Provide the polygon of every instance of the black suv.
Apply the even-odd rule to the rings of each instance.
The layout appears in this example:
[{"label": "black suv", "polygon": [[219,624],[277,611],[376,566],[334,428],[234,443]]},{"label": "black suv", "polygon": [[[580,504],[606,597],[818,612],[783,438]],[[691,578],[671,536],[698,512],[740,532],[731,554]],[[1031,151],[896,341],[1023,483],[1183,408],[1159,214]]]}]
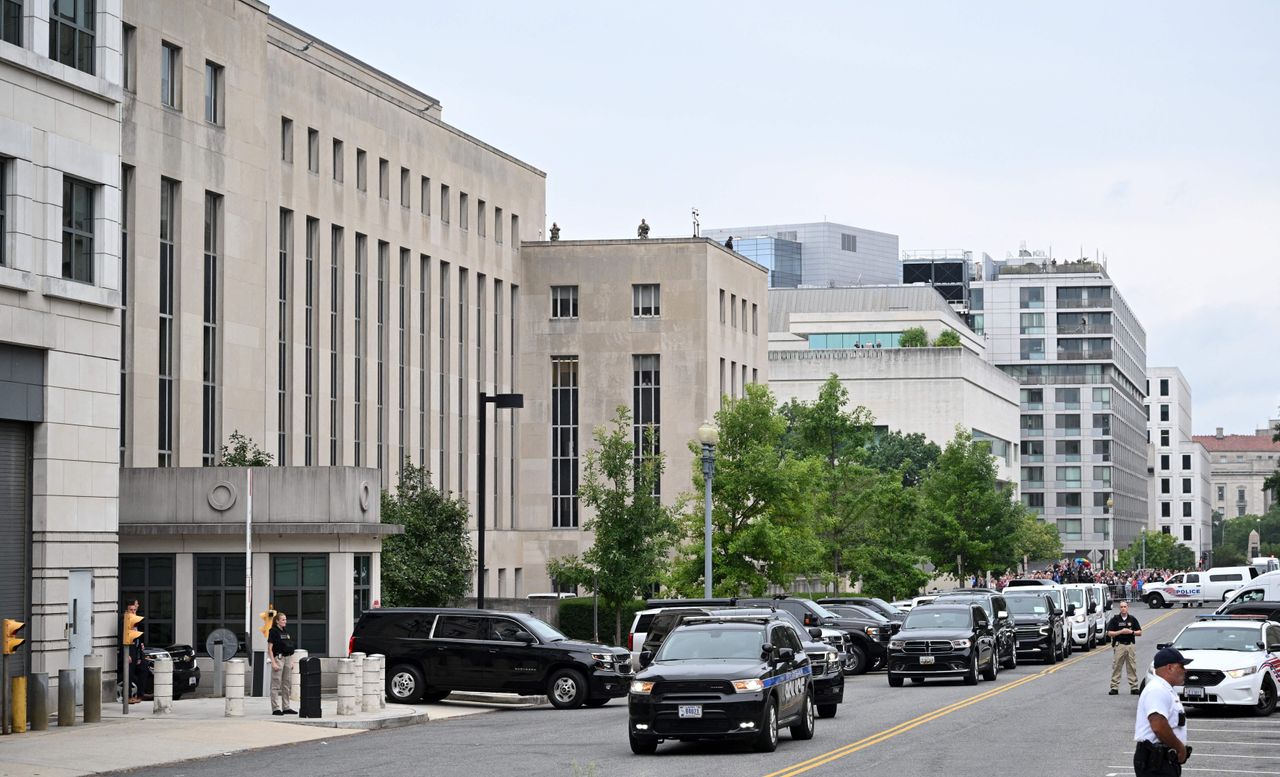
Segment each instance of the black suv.
[{"label": "black suv", "polygon": [[1010,617],[1007,603],[1002,593],[989,589],[976,588],[951,591],[939,595],[933,604],[966,603],[975,603],[981,605],[994,631],[998,658],[1002,668],[1012,669],[1017,667],[1017,636],[1013,621]]},{"label": "black suv", "polygon": [[900,624],[905,620],[906,612],[895,607],[885,600],[875,597],[848,596],[844,597],[825,598],[817,600],[818,604],[826,606],[855,605],[868,609],[895,623]]},{"label": "black suv", "polygon": [[1004,596],[1015,628],[1017,649],[1019,653],[1032,654],[1048,664],[1053,664],[1066,656],[1064,617],[1062,609],[1057,606],[1052,597],[1043,592],[1037,592],[1035,587],[1026,587],[1006,592]]},{"label": "black suv", "polygon": [[887,677],[890,687],[901,687],[908,676],[914,683],[922,683],[926,677],[960,677],[969,685],[977,684],[980,672],[984,679],[995,680],[999,672],[994,630],[983,608],[976,604],[956,602],[945,604],[934,604],[913,608],[900,631],[890,643]]},{"label": "black suv", "polygon": [[785,597],[737,600],[740,606],[771,607],[789,612],[798,617],[806,628],[824,626],[839,628],[849,636],[849,645],[845,669],[846,674],[863,674],[874,665],[879,666],[883,664],[893,629],[887,621],[867,616],[862,617],[840,616],[809,599]]},{"label": "black suv", "polygon": [[652,754],[663,740],[750,739],[757,751],[770,752],[777,748],[780,726],[789,725],[792,739],[806,740],[813,738],[816,715],[811,663],[802,646],[801,637],[789,623],[776,615],[690,618],[673,630],[655,654],[645,651],[640,654],[641,669],[630,684],[628,734],[633,753]]},{"label": "black suv", "polygon": [[366,610],[356,624],[350,643],[350,651],[386,656],[386,696],[391,702],[439,701],[453,691],[545,694],[555,708],[597,707],[626,694],[632,673],[630,653],[625,649],[572,640],[547,623],[525,613],[443,608],[387,608]]}]

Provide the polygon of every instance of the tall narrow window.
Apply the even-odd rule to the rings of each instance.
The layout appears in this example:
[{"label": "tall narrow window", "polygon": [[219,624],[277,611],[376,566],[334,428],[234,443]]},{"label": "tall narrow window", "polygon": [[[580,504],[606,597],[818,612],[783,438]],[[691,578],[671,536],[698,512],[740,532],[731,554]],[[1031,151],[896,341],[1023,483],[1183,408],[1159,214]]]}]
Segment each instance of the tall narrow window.
[{"label": "tall narrow window", "polygon": [[379,159],[379,197],[384,200],[389,200],[389,162],[385,159]]},{"label": "tall narrow window", "polygon": [[424,254],[420,256],[419,317],[419,365],[418,370],[419,390],[419,467],[428,468],[427,455],[429,436],[428,431],[429,398],[428,383],[429,343],[430,257]]},{"label": "tall narrow window", "polygon": [[22,29],[23,7],[22,0],[1,0],[0,5],[0,39],[17,46],[22,46]]},{"label": "tall narrow window", "polygon": [[376,466],[380,471],[385,467],[384,450],[386,421],[385,408],[387,401],[386,368],[385,364],[387,356],[386,309],[388,305],[386,276],[389,259],[389,243],[379,240],[377,257],[376,356]]},{"label": "tall narrow window", "polygon": [[756,303],[752,303],[751,308],[751,329],[753,335],[758,335],[758,307]]},{"label": "tall narrow window", "polygon": [[329,342],[329,465],[338,467],[341,462],[341,422],[339,398],[341,393],[341,368],[343,265],[344,231],[342,227],[333,224],[331,231],[330,293]]},{"label": "tall narrow window", "polygon": [[511,232],[512,250],[517,251],[520,249],[520,245],[521,237],[519,227],[519,216],[514,213],[511,217]]},{"label": "tall narrow window", "polygon": [[477,232],[480,237],[485,237],[487,230],[486,215],[487,217],[487,208],[485,200],[478,200],[477,207]]},{"label": "tall narrow window", "polygon": [[576,356],[552,356],[551,404],[552,468],[552,528],[574,528],[579,525],[578,500],[578,360]]},{"label": "tall narrow window", "polygon": [[[644,459],[656,456],[660,450],[660,355],[633,355],[633,442],[637,467]],[[660,494],[660,482],[654,481],[654,496]]]},{"label": "tall narrow window", "polygon": [[158,338],[158,467],[173,467],[173,435],[174,423],[173,412],[174,312],[175,278],[177,260],[175,255],[178,195],[178,183],[162,177],[160,196],[160,218],[159,233],[160,245],[159,268],[160,272]]},{"label": "tall narrow window", "polygon": [[[51,59],[90,74],[95,74],[95,0],[49,0],[49,43],[48,54]],[[7,16],[12,10],[7,7],[3,10]]]},{"label": "tall narrow window", "polygon": [[458,274],[457,326],[458,338],[457,345],[458,361],[456,378],[458,403],[457,418],[458,422],[456,451],[457,455],[457,492],[465,498],[469,484],[467,463],[469,435],[466,419],[469,402],[467,391],[469,369],[467,344],[468,338],[468,269],[459,267]]},{"label": "tall narrow window", "polygon": [[222,66],[206,60],[205,71],[205,121],[211,124],[220,125],[224,124],[224,70]]},{"label": "tall narrow window", "polygon": [[307,135],[307,158],[308,172],[314,174],[318,174],[320,163],[319,133],[317,129],[308,128]]},{"label": "tall narrow window", "polygon": [[450,187],[441,183],[440,190],[440,217],[442,222],[446,224],[450,223]]},{"label": "tall narrow window", "polygon": [[[120,390],[119,394],[120,412],[119,430],[120,466],[127,466],[126,453],[129,423],[128,414],[128,367],[130,355],[128,345],[131,341],[132,320],[129,314],[129,291],[130,245],[128,227],[133,209],[133,166],[123,165],[121,177],[121,260],[121,312],[119,369],[120,373]],[[0,205],[4,199],[4,169],[0,166]],[[0,237],[4,234],[2,213],[0,213]]]},{"label": "tall narrow window", "polygon": [[288,163],[292,163],[293,159],[293,139],[292,134],[293,124],[292,120],[287,117],[282,117],[281,122],[281,161]]},{"label": "tall narrow window", "polygon": [[[516,528],[517,513],[516,494],[518,485],[515,453],[518,449],[518,428],[514,412],[505,414],[510,444],[507,459],[507,493],[511,528]],[[510,389],[515,390],[516,370],[516,356],[519,351],[519,287],[515,284],[510,284],[509,333],[509,346],[507,350],[509,361],[509,373],[512,377]]]},{"label": "tall narrow window", "polygon": [[219,447],[218,420],[218,359],[219,259],[221,246],[222,212],[222,196],[206,191],[204,222],[204,263],[202,321],[202,465],[209,466],[216,464]]},{"label": "tall narrow window", "polygon": [[317,361],[315,357],[315,347],[317,336],[316,302],[317,290],[317,264],[319,249],[319,220],[307,216],[306,223],[304,270],[304,466],[312,466],[316,461],[316,434],[317,418],[316,397]]},{"label": "tall narrow window", "polygon": [[332,176],[334,181],[341,183],[344,179],[344,144],[340,139],[334,138],[332,141]]},{"label": "tall narrow window", "polygon": [[420,180],[420,211],[423,216],[430,216],[431,181],[429,177],[422,176]]},{"label": "tall narrow window", "polygon": [[181,106],[181,48],[166,42],[162,44],[161,69],[161,101],[163,106],[180,110]]},{"label": "tall narrow window", "polygon": [[290,255],[292,244],[292,212],[282,208],[280,212],[279,228],[277,316],[278,320],[277,333],[277,449],[277,462],[284,467],[287,461],[288,399],[288,343]]},{"label": "tall narrow window", "polygon": [[437,374],[438,410],[437,426],[439,439],[438,444],[438,463],[436,469],[438,487],[442,491],[448,492],[448,461],[447,454],[448,432],[448,418],[450,407],[450,392],[448,381],[450,358],[450,336],[449,326],[452,313],[449,289],[449,262],[439,262],[439,300],[438,351],[439,369]]},{"label": "tall narrow window", "polygon": [[406,209],[410,207],[411,203],[410,186],[410,172],[408,168],[402,167],[400,171],[400,192],[401,206]]},{"label": "tall narrow window", "polygon": [[364,149],[357,148],[356,153],[356,186],[358,191],[363,192],[367,191],[367,155]]},{"label": "tall narrow window", "polygon": [[[137,89],[137,43],[136,28],[131,25],[122,24],[122,78],[124,90],[134,94]],[[18,6],[20,18],[21,0],[4,0],[6,13],[12,5]]]},{"label": "tall narrow window", "polygon": [[94,283],[94,184],[64,175],[62,198],[62,277],[72,280],[89,284]]},{"label": "tall narrow window", "polygon": [[464,230],[469,230],[469,198],[468,194],[464,192],[460,192],[459,197],[459,227]]},{"label": "tall narrow window", "polygon": [[406,248],[400,248],[400,273],[398,277],[398,298],[399,310],[398,331],[399,335],[398,362],[398,417],[399,457],[395,468],[398,472],[403,466],[407,456],[410,432],[408,422],[407,398],[409,389],[408,384],[409,354],[408,328],[409,310],[410,251]]},{"label": "tall narrow window", "polygon": [[504,234],[503,215],[503,209],[499,207],[494,207],[494,221],[495,243],[500,245],[503,244]]},{"label": "tall narrow window", "polygon": [[9,188],[7,182],[10,166],[8,159],[0,157],[0,267],[6,266],[8,260],[5,245],[7,241],[8,228],[7,211],[7,196]]},{"label": "tall narrow window", "polygon": [[[660,317],[660,284],[633,284],[633,318]],[[736,311],[736,307],[730,306]],[[736,312],[734,323],[736,324]]]},{"label": "tall narrow window", "polygon": [[354,466],[363,466],[362,450],[364,426],[363,399],[364,389],[364,362],[366,334],[364,324],[366,297],[364,286],[367,258],[367,239],[365,235],[356,232],[355,241],[356,262],[354,272],[354,391],[353,395],[354,449]]},{"label": "tall narrow window", "polygon": [[[502,280],[494,279],[493,304],[494,309],[493,322],[493,384],[495,393],[504,390],[502,365],[503,299],[504,288]],[[491,452],[494,476],[492,482],[495,527],[501,525],[500,521],[504,511],[502,502],[500,498],[502,481],[501,464],[504,448],[502,430],[503,414],[494,413],[492,418],[493,428]]]}]

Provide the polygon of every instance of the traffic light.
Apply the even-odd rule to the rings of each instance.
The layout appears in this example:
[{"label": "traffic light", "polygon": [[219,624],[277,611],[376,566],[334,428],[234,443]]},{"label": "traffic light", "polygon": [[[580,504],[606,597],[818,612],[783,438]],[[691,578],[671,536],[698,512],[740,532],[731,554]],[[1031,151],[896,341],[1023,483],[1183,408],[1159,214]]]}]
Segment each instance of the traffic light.
[{"label": "traffic light", "polygon": [[127,612],[123,614],[122,634],[122,644],[127,645],[132,645],[136,639],[142,636],[142,631],[134,629],[144,618],[133,613]]},{"label": "traffic light", "polygon": [[266,611],[259,613],[259,617],[263,622],[259,629],[264,639],[269,639],[269,633],[274,624],[276,613],[273,605],[270,605]]},{"label": "traffic light", "polygon": [[25,623],[11,619],[3,619],[3,654],[8,655],[14,654],[25,639],[17,636],[18,632],[25,627]]}]

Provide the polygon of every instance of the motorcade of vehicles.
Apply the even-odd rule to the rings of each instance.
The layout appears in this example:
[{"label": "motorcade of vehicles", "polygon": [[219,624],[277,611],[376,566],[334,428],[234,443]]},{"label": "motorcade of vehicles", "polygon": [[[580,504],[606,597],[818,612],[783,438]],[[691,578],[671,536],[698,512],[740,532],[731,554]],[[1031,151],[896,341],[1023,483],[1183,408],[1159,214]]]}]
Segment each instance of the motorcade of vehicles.
[{"label": "motorcade of vehicles", "polygon": [[1100,609],[1092,584],[1062,584],[1061,589],[1067,603],[1068,623],[1073,646],[1085,651],[1091,650],[1098,645],[1097,614]]},{"label": "motorcade of vehicles", "polygon": [[1280,601],[1280,571],[1261,574],[1230,594],[1223,604],[1218,608],[1217,612],[1223,612],[1226,607],[1239,603],[1259,601]]},{"label": "motorcade of vehicles", "polygon": [[846,655],[845,673],[851,675],[863,674],[870,669],[883,663],[886,654],[887,644],[892,634],[892,628],[886,620],[866,617],[838,616],[810,599],[779,596],[772,598],[745,598],[737,600],[739,605],[769,607],[790,612],[798,618],[805,627],[822,626],[838,628],[845,632],[849,639],[848,651]]},{"label": "motorcade of vehicles", "polygon": [[887,669],[887,677],[890,687],[901,687],[906,678],[917,684],[928,678],[959,678],[969,685],[977,684],[979,677],[995,681],[999,670],[999,659],[994,628],[983,607],[978,603],[953,600],[948,603],[937,602],[912,609],[900,630],[891,641]]},{"label": "motorcade of vehicles", "polygon": [[1036,594],[1043,594],[1049,596],[1062,615],[1061,629],[1064,648],[1064,657],[1070,656],[1073,651],[1073,640],[1071,634],[1071,619],[1075,612],[1075,607],[1067,602],[1064,592],[1060,584],[1054,584],[1032,587],[1016,587],[1012,589],[1006,588],[1004,592],[1006,598],[1011,595],[1023,594],[1029,592]]},{"label": "motorcade of vehicles", "polygon": [[[1185,705],[1202,707],[1229,706],[1248,709],[1256,716],[1269,716],[1275,710],[1280,679],[1280,623],[1269,621],[1260,616],[1204,615],[1184,627],[1170,644],[1191,661],[1187,666],[1184,684],[1174,688]],[[1154,676],[1154,667],[1150,665],[1143,685]],[[1157,649],[1168,645],[1161,643]]]},{"label": "motorcade of vehicles", "polygon": [[601,706],[626,695],[633,675],[630,653],[626,649],[571,639],[544,621],[525,613],[449,608],[376,608],[365,610],[355,625],[348,651],[386,656],[386,697],[397,704],[440,700],[453,691],[544,694],[557,709]]},{"label": "motorcade of vehicles", "polygon": [[982,606],[995,636],[998,660],[1002,668],[1011,669],[1016,668],[1018,659],[1016,630],[1008,609],[1007,602],[1002,594],[992,589],[972,588],[951,591],[940,594],[933,604],[949,603],[953,601],[974,602]]},{"label": "motorcade of vehicles", "polygon": [[800,635],[788,621],[776,614],[757,616],[705,616],[686,620],[668,635],[655,655],[645,650],[640,656],[641,669],[630,682],[627,725],[630,747],[635,754],[653,754],[663,740],[689,741],[723,739],[748,739],[757,751],[771,752],[778,747],[780,727],[789,726],[792,739],[807,740],[814,736],[816,717],[811,660],[803,649]]},{"label": "motorcade of vehicles", "polygon": [[[201,672],[196,660],[196,652],[190,644],[175,644],[165,648],[147,646],[143,648],[143,660],[154,673],[155,660],[168,657],[172,663],[172,700],[179,700],[182,696],[193,692],[199,687]],[[142,693],[138,686],[136,674],[130,674],[130,697],[140,697]],[[122,681],[116,680],[116,695],[120,696]]]},{"label": "motorcade of vehicles", "polygon": [[1027,587],[1005,592],[1005,598],[1015,630],[1019,654],[1038,659],[1052,665],[1065,657],[1067,637],[1065,626],[1065,613],[1043,587]]},{"label": "motorcade of vehicles", "polygon": [[[633,631],[631,641],[637,661],[639,652],[647,648],[655,653],[657,647],[674,626],[669,617],[654,620],[655,616],[669,610],[694,608],[704,614],[720,613],[735,609],[751,608],[760,611],[780,611],[773,605],[747,604],[748,600],[729,597],[725,598],[684,599],[651,599],[646,602],[648,618],[643,623],[644,631]],[[794,625],[801,629],[801,636],[812,635],[815,639],[830,646],[838,653],[841,666],[845,667],[848,663],[850,638],[844,629],[833,626],[807,626],[798,618],[794,618]],[[656,641],[650,639],[649,632],[658,630],[662,633]],[[641,623],[637,615],[636,624]]]},{"label": "motorcade of vehicles", "polygon": [[829,608],[834,605],[854,605],[869,609],[894,622],[899,623],[905,620],[906,612],[879,597],[846,596],[825,598],[816,600],[818,604]]}]

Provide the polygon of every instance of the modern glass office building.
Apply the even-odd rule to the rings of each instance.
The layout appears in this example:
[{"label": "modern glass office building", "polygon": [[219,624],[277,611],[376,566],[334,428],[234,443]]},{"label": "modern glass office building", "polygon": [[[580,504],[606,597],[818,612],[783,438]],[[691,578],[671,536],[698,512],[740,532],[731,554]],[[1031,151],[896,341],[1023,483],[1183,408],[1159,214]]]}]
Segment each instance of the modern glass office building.
[{"label": "modern glass office building", "polygon": [[832,222],[761,225],[704,229],[701,235],[723,243],[732,236],[736,251],[770,268],[770,284],[772,288],[865,286],[872,285],[894,285],[901,282],[898,236]]}]

